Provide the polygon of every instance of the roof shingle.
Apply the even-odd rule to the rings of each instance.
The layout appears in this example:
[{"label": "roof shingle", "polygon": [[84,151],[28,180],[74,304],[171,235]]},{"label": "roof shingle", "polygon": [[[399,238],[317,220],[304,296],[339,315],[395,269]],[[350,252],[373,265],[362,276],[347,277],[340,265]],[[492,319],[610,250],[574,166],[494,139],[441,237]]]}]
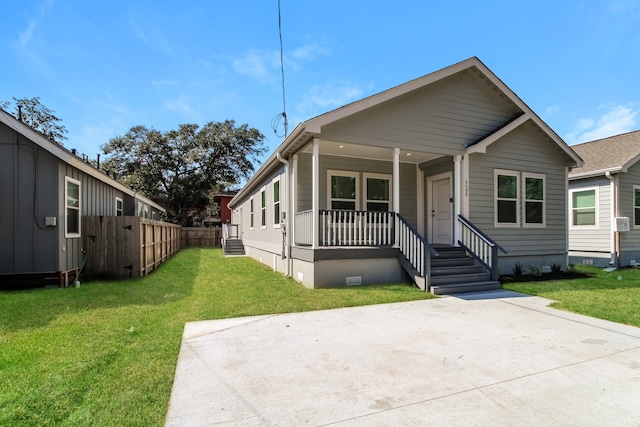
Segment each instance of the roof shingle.
[{"label": "roof shingle", "polygon": [[608,171],[626,171],[626,169],[640,159],[640,130],[636,131],[601,139],[575,145],[571,147],[584,161],[584,166],[575,168],[569,173],[569,177],[572,177],[595,174],[604,174]]}]

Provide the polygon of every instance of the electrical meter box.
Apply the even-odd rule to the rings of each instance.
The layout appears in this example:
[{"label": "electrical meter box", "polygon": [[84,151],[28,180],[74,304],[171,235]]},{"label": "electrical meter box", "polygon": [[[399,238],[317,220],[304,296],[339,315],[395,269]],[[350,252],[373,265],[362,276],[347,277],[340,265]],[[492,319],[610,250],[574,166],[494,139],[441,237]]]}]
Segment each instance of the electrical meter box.
[{"label": "electrical meter box", "polygon": [[630,221],[629,217],[616,217],[615,220],[615,230],[613,231],[621,232],[625,232],[630,231]]}]

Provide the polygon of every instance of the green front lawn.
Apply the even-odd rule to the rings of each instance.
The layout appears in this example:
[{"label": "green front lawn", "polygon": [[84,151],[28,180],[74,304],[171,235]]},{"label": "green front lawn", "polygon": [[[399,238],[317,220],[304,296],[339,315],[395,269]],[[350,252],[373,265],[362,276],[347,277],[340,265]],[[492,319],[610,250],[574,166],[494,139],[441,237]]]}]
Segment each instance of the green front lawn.
[{"label": "green front lawn", "polygon": [[621,269],[611,272],[606,272],[601,268],[586,266],[578,266],[578,272],[587,273],[591,277],[565,280],[518,282],[505,283],[502,288],[533,295],[536,295],[554,300],[552,307],[629,325],[640,327],[640,269],[630,268]]},{"label": "green front lawn", "polygon": [[336,289],[310,290],[248,258],[224,258],[220,249],[185,249],[148,277],[125,281],[86,282],[78,288],[0,292],[0,426],[90,425],[113,426],[163,426],[171,390],[184,324],[189,321],[312,310],[423,299],[432,297],[408,285],[370,286]]}]

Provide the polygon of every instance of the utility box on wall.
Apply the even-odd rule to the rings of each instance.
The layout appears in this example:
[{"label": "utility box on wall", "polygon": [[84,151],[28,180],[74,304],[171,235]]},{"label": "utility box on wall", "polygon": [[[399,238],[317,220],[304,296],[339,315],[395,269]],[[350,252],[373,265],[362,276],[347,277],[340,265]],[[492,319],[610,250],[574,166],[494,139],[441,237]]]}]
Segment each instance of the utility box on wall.
[{"label": "utility box on wall", "polygon": [[614,231],[621,232],[625,232],[630,231],[630,221],[629,217],[616,217],[615,220],[615,225],[614,223],[615,228]]}]

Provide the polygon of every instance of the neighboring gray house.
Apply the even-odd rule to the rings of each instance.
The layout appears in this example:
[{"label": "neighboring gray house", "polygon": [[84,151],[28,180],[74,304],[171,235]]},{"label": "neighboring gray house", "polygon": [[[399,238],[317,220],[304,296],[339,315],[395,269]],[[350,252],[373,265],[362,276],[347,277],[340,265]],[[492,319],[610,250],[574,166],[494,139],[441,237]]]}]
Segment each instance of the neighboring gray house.
[{"label": "neighboring gray house", "polygon": [[72,281],[82,263],[82,216],[141,216],[160,219],[160,214],[165,211],[162,207],[109,177],[62,146],[44,137],[5,111],[0,110],[0,198],[5,204],[0,211],[0,282],[35,282],[47,279],[54,283],[66,286]]},{"label": "neighboring gray house", "polygon": [[636,131],[577,145],[571,146],[584,160],[584,165],[571,171],[569,175],[569,211],[570,215],[569,238],[570,262],[578,264],[589,264],[601,266],[630,266],[640,262],[640,162],[640,131]]},{"label": "neighboring gray house", "polygon": [[547,266],[567,264],[567,170],[582,164],[581,159],[521,100],[475,56],[457,64],[313,118],[298,125],[229,204],[247,254],[310,287],[337,286],[365,283],[397,282],[409,277],[420,287],[436,293],[450,293],[499,287],[498,273],[510,273],[514,264]]}]

